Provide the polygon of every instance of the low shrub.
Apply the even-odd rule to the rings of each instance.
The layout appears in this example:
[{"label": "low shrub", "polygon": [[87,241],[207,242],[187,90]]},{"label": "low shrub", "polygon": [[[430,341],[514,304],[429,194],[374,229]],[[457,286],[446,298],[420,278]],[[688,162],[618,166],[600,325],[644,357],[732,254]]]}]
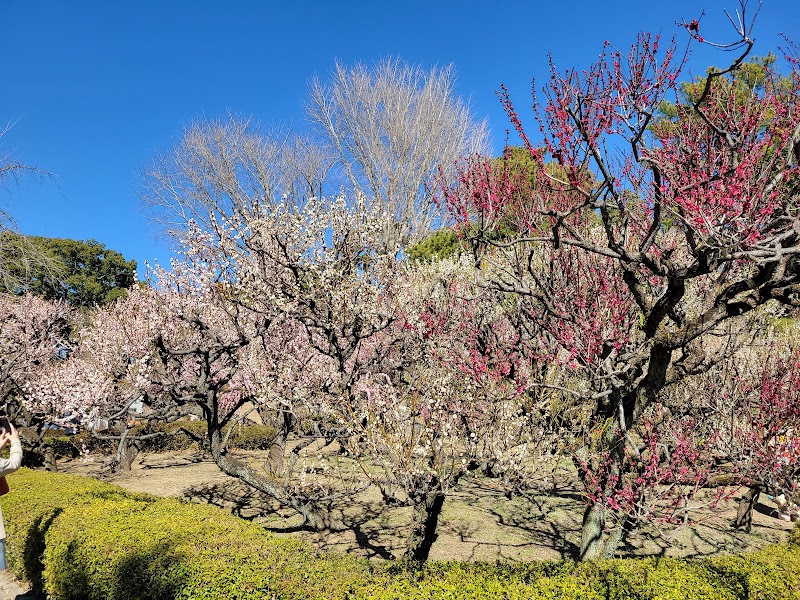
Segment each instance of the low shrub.
[{"label": "low shrub", "polygon": [[[179,421],[177,422],[140,425],[133,429],[132,435],[159,433],[166,434],[145,439],[143,450],[151,452],[175,452],[196,448],[200,445],[195,438],[206,439],[206,425],[204,421]],[[192,436],[185,432],[188,431]]]},{"label": "low shrub", "polygon": [[538,563],[481,563],[437,562],[415,570],[399,562],[372,563],[344,555],[315,552],[308,544],[291,538],[278,537],[215,507],[131,493],[93,479],[23,469],[11,476],[12,492],[1,499],[7,524],[9,565],[15,574],[43,588],[51,600],[70,599],[281,599],[333,598],[362,599],[476,599],[505,598],[651,600],[695,599],[775,599],[800,598],[800,532],[794,530],[788,542],[743,555],[693,560],[662,558],[622,559],[584,563],[553,561]]},{"label": "low shrub", "polygon": [[[166,435],[148,439],[143,450],[153,452],[163,452],[187,450],[198,445],[197,437],[205,441],[207,437],[207,427],[204,421],[197,421],[180,421],[164,424],[146,429],[142,428],[135,431],[135,433],[143,432],[147,433],[162,432]],[[275,435],[275,429],[271,426],[234,424],[228,442],[228,447],[245,450],[264,450],[268,449]]]},{"label": "low shrub", "polygon": [[[132,429],[132,435],[163,433],[146,439],[143,450],[150,452],[175,452],[196,449],[204,444],[196,439],[205,440],[208,436],[205,421],[186,421],[168,423],[138,425]],[[115,440],[93,436],[88,430],[72,435],[68,435],[61,431],[46,432],[44,438],[45,445],[53,449],[58,458],[76,458],[84,447],[93,452],[110,453],[116,450]],[[275,435],[274,427],[253,424],[247,425],[235,424],[228,441],[228,448],[247,450],[268,450]]]},{"label": "low shrub", "polygon": [[73,436],[63,435],[57,436],[45,436],[44,444],[52,449],[57,457],[62,458],[76,458],[79,454],[79,449],[73,442]]},{"label": "low shrub", "polygon": [[229,447],[245,450],[268,450],[276,434],[275,428],[270,426],[258,425],[234,426],[234,427],[229,440]]},{"label": "low shrub", "polygon": [[93,452],[109,453],[113,451],[115,447],[112,440],[101,439],[96,437],[89,431],[82,431],[76,434],[68,434],[61,430],[49,430],[44,432],[42,439],[44,445],[52,448],[56,456],[62,458],[74,458],[80,455],[81,450],[85,448]]},{"label": "low shrub", "polygon": [[339,555],[318,555],[308,544],[294,539],[278,537],[217,507],[129,492],[89,478],[21,469],[11,477],[12,492],[2,498],[7,528],[9,567],[16,576],[30,581],[51,599],[194,598],[216,599],[307,598],[345,597],[350,589],[369,580],[367,561]]},{"label": "low shrub", "polygon": [[43,568],[41,558],[46,545],[45,539],[52,525],[66,507],[92,503],[98,498],[137,498],[141,501],[146,501],[148,497],[127,492],[118,487],[103,483],[91,478],[23,469],[8,477],[11,492],[2,497],[4,520],[8,543],[7,554],[9,567],[15,575],[40,587]]}]

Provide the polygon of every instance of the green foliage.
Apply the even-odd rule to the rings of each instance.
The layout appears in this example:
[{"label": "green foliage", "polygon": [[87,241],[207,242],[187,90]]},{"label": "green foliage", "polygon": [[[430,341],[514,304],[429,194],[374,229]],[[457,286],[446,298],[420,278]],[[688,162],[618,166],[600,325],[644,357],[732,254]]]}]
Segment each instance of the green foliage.
[{"label": "green foliage", "polygon": [[277,537],[216,507],[131,493],[92,479],[23,469],[11,476],[12,492],[2,499],[7,526],[9,564],[14,574],[40,584],[52,599],[180,598],[185,599],[304,599],[309,598],[388,599],[598,599],[626,600],[729,599],[783,599],[800,597],[800,530],[793,531],[788,542],[743,555],[696,560],[657,558],[589,562],[553,561],[538,563],[432,563],[415,570],[400,562],[373,563],[347,556],[314,552],[308,544],[288,537]]},{"label": "green foliage", "polygon": [[[182,420],[170,423],[160,423],[155,426],[138,426],[134,429],[133,434],[162,432],[168,435],[150,438],[146,440],[143,450],[153,452],[170,452],[186,450],[198,446],[196,438],[207,439],[207,426],[204,420],[190,421]],[[228,448],[232,448],[244,450],[267,450],[275,436],[275,429],[271,426],[234,424],[228,442]]]},{"label": "green foliage", "polygon": [[[134,436],[162,432],[166,435],[146,439],[142,450],[149,452],[175,452],[188,450],[199,447],[195,436],[203,439],[207,437],[206,422],[200,421],[180,421],[169,423],[159,423],[155,425],[137,425],[130,434]],[[90,431],[82,431],[78,434],[68,435],[58,429],[44,433],[44,443],[55,451],[56,457],[69,458],[77,457],[83,445],[91,452],[107,453],[115,451],[115,440],[95,437]],[[274,427],[258,425],[243,425],[235,424],[228,440],[228,447],[243,450],[268,450],[275,435]],[[188,435],[185,430],[196,436]]]},{"label": "green foliage", "polygon": [[79,454],[84,447],[91,452],[97,452],[105,454],[114,451],[116,447],[115,440],[105,439],[101,439],[94,436],[91,431],[83,430],[75,434],[68,434],[61,430],[49,430],[44,432],[43,437],[43,444],[53,449],[57,457],[68,458],[73,458],[79,455]]},{"label": "green foliage", "polygon": [[[136,261],[128,261],[119,253],[94,240],[82,241],[66,239],[25,236],[9,231],[3,231],[4,243],[0,245],[0,260],[6,267],[16,284],[15,293],[31,293],[50,300],[61,299],[74,306],[91,306],[108,303],[125,296],[125,290],[137,282]],[[39,253],[50,260],[31,264],[20,252],[27,246],[31,246]]]},{"label": "green foliage", "polygon": [[238,426],[237,424],[234,428],[229,439],[228,447],[246,450],[268,450],[276,434],[275,428],[270,426],[256,425]]},{"label": "green foliage", "polygon": [[535,188],[538,165],[527,148],[520,146],[507,146],[503,151],[503,155],[494,160],[494,168],[505,169],[512,177],[516,177],[518,181],[521,180],[526,181],[530,189]]},{"label": "green foliage", "polygon": [[131,433],[133,436],[142,434],[165,433],[166,435],[149,438],[144,441],[143,451],[152,452],[174,452],[197,448],[198,444],[195,438],[187,434],[184,430],[202,439],[206,438],[207,429],[204,421],[183,421],[178,422],[137,425]]},{"label": "green foliage", "polygon": [[[743,64],[728,76],[714,78],[712,85],[721,86],[726,86],[725,89],[733,89],[738,103],[743,105],[752,94],[762,92],[769,73],[776,61],[776,55],[770,54],[764,57],[754,57]],[[715,67],[709,67],[705,76],[698,76],[692,81],[680,83],[678,105],[664,100],[659,107],[659,113],[657,122],[663,125],[665,119],[670,121],[678,117],[679,105],[689,106],[699,99],[705,87],[707,75],[721,70]]]},{"label": "green foliage", "polygon": [[563,561],[523,564],[479,564],[450,563],[430,564],[417,579],[406,576],[395,576],[389,585],[380,591],[377,585],[370,589],[367,597],[380,599],[399,598],[478,598],[482,599],[497,598],[519,599],[528,598],[557,599],[656,599],[661,600],[684,599],[724,600],[743,597],[735,590],[720,584],[720,578],[701,561],[683,561],[675,559],[627,559],[585,563]]},{"label": "green foliage", "polygon": [[9,566],[16,575],[41,584],[50,599],[161,599],[165,598],[246,599],[344,598],[351,589],[370,579],[367,561],[336,555],[319,556],[305,543],[289,538],[279,538],[216,507],[129,493],[91,479],[22,469],[12,477],[13,492],[2,498],[9,543]]},{"label": "green foliage", "polygon": [[463,251],[463,244],[454,230],[448,228],[444,228],[436,231],[409,247],[407,252],[409,260],[413,263],[426,262],[431,262],[457,256]]},{"label": "green foliage", "polygon": [[66,506],[87,504],[99,497],[135,497],[119,488],[92,479],[78,476],[60,475],[22,469],[8,477],[11,492],[2,498],[2,503],[8,544],[7,553],[9,567],[14,574],[39,586],[41,582],[42,568],[41,557],[45,547],[45,538],[52,524]]},{"label": "green foliage", "polygon": [[51,435],[45,434],[44,439],[44,444],[52,449],[57,457],[68,458],[76,458],[79,454],[79,447],[80,443],[76,446],[76,436],[64,435]]}]

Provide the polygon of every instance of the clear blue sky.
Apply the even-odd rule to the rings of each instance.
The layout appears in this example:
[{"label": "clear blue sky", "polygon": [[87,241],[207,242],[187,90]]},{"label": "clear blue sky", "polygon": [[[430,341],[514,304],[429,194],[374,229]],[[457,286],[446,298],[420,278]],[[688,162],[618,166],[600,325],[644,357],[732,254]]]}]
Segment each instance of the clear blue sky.
[{"label": "clear blue sky", "polygon": [[[215,118],[229,112],[252,116],[262,124],[304,127],[303,103],[311,76],[328,77],[336,58],[348,65],[393,56],[428,67],[454,63],[460,94],[470,99],[475,115],[488,118],[497,151],[502,147],[508,123],[494,94],[502,82],[508,85],[523,117],[529,115],[531,78],[546,79],[548,52],[560,67],[586,66],[597,56],[605,39],[625,49],[642,29],[686,38],[673,22],[696,18],[705,10],[700,33],[713,40],[728,40],[732,33],[722,10],[736,11],[737,0],[713,0],[656,2],[619,0],[569,2],[438,0],[393,2],[303,1],[298,2],[174,0],[125,2],[89,0],[0,0],[0,56],[4,57],[0,83],[0,124],[15,122],[13,129],[0,141],[0,153],[13,153],[18,159],[56,174],[52,182],[29,178],[18,185],[7,181],[0,190],[0,206],[13,214],[23,234],[98,240],[143,265],[145,260],[166,262],[169,253],[141,212],[139,171],[159,152],[169,150],[186,124],[199,117]],[[796,0],[765,0],[755,29],[758,55],[777,48],[780,32],[800,41],[800,2]],[[710,64],[723,65],[725,57],[705,51],[694,53],[691,64],[697,73]]]}]

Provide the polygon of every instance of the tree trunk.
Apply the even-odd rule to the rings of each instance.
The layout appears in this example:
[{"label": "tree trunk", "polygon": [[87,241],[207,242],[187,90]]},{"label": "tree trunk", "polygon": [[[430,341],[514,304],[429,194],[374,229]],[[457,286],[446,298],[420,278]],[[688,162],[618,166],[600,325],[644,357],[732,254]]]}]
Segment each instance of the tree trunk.
[{"label": "tree trunk", "polygon": [[[618,389],[606,400],[601,400],[596,411],[599,421],[606,423],[605,432],[594,449],[600,456],[607,454],[610,460],[609,475],[601,480],[599,492],[605,497],[611,497],[618,489],[611,486],[619,486],[626,468],[625,451],[628,441],[617,425],[622,421],[627,431],[637,423],[644,408],[655,399],[659,391],[664,387],[667,370],[671,362],[672,350],[663,344],[654,343],[649,355],[646,375],[640,384],[618,397],[621,393]],[[586,508],[583,516],[580,553],[580,560],[592,560],[613,557],[631,523],[625,517],[610,534],[607,530],[608,509],[591,501]],[[678,291],[678,299],[683,295],[682,286]],[[662,308],[665,312],[669,306],[665,304]],[[651,325],[655,327],[660,320]],[[655,328],[651,334],[655,336]],[[637,366],[637,374],[641,372]]]},{"label": "tree trunk", "polygon": [[132,464],[144,446],[143,440],[129,440],[128,435],[131,431],[126,427],[122,432],[117,448],[112,468],[112,472],[127,472],[131,470]]},{"label": "tree trunk", "polygon": [[587,508],[585,512],[582,527],[582,537],[580,551],[580,560],[585,561],[613,558],[626,535],[630,532],[633,524],[630,520],[626,519],[611,530],[607,530],[608,509],[597,505]]},{"label": "tree trunk", "polygon": [[732,528],[743,530],[748,533],[751,531],[752,521],[752,515],[754,507],[760,496],[762,489],[760,485],[754,485],[749,488],[740,501],[738,507],[737,514],[732,523]]},{"label": "tree trunk", "polygon": [[315,530],[341,526],[340,522],[332,522],[329,514],[320,510],[312,502],[304,502],[303,499],[291,494],[284,485],[273,480],[263,477],[243,462],[231,456],[222,446],[222,435],[218,429],[209,430],[209,438],[210,452],[215,462],[224,473],[240,480],[255,489],[267,495],[277,501],[281,507],[290,508],[298,512],[303,518],[303,526]]},{"label": "tree trunk", "polygon": [[283,407],[278,410],[275,422],[276,426],[276,434],[270,446],[266,464],[268,471],[274,475],[282,473],[284,469],[286,446],[287,440],[293,424],[292,413]]},{"label": "tree trunk", "polygon": [[436,532],[445,497],[444,493],[438,489],[431,491],[420,493],[414,500],[411,532],[405,556],[412,561],[420,563],[424,562],[428,559],[431,548],[437,537]]},{"label": "tree trunk", "polygon": [[48,471],[53,472],[57,472],[57,465],[55,452],[52,447],[46,447],[44,451],[44,468]]},{"label": "tree trunk", "polygon": [[603,557],[605,553],[605,535],[606,509],[602,506],[598,504],[590,504],[585,510],[582,523],[580,554],[580,560],[595,560]]},{"label": "tree trunk", "polygon": [[132,464],[140,452],[144,443],[136,439],[125,445],[121,452],[118,451],[117,459],[118,459],[116,471],[120,472],[127,472],[131,470]]}]

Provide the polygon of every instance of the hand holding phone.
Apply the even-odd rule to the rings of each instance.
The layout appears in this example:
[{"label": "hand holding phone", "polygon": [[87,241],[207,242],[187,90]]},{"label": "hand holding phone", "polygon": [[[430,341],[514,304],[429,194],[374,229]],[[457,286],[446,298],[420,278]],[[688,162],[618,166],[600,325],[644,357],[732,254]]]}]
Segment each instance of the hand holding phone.
[{"label": "hand holding phone", "polygon": [[11,427],[8,419],[6,415],[2,414],[4,415],[0,415],[0,430],[1,430],[7,433],[11,433]]}]

